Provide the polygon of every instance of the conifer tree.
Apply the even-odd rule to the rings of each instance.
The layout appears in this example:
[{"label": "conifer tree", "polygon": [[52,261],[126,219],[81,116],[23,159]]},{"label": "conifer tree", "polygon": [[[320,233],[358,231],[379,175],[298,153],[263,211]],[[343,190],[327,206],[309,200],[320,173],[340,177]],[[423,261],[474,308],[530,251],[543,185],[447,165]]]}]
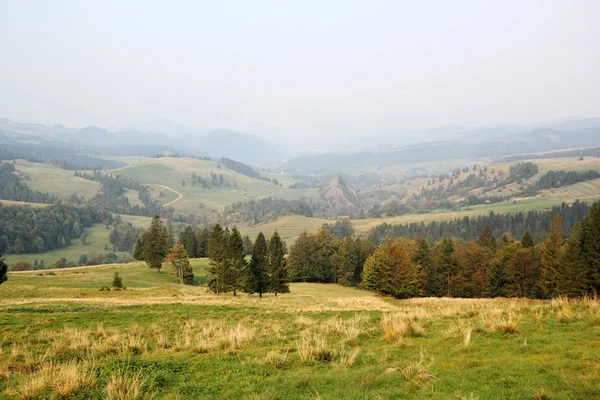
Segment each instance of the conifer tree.
[{"label": "conifer tree", "polygon": [[268,266],[268,254],[267,243],[264,235],[261,231],[257,236],[254,245],[251,259],[247,271],[245,285],[245,292],[250,294],[255,293],[259,293],[259,297],[263,297],[261,295],[269,290],[269,276],[267,272]]},{"label": "conifer tree", "polygon": [[148,232],[150,231],[144,231],[142,232],[141,232],[134,246],[133,255],[134,259],[143,261],[145,252],[145,246],[148,236]]},{"label": "conifer tree", "polygon": [[559,278],[560,264],[562,256],[563,245],[565,236],[563,221],[561,216],[558,213],[552,222],[550,231],[544,240],[541,245],[541,259],[540,282],[541,287],[545,296],[551,298],[560,294],[559,287]]},{"label": "conifer tree", "polygon": [[596,203],[592,205],[589,215],[584,220],[582,225],[581,244],[581,250],[582,258],[586,271],[586,276],[588,291],[596,295],[600,293],[600,203]]},{"label": "conifer tree", "polygon": [[226,259],[228,243],[223,230],[219,224],[215,224],[212,228],[208,242],[208,255],[210,259],[210,264],[209,273],[211,274],[211,278],[209,282],[209,288],[217,294],[227,291],[227,286],[225,281],[226,271]]},{"label": "conifer tree", "polygon": [[155,216],[152,221],[144,248],[144,260],[150,268],[154,268],[157,269],[159,273],[162,266],[162,262],[168,250],[167,244],[168,246],[167,230],[159,217]]},{"label": "conifer tree", "polygon": [[201,228],[198,228],[196,232],[196,241],[197,245],[196,256],[199,257],[208,257],[208,243],[210,236],[210,231],[205,227]]},{"label": "conifer tree", "polygon": [[358,265],[361,261],[360,252],[360,243],[355,242],[352,238],[350,234],[346,234],[343,241],[340,244],[332,259],[332,264],[337,272],[338,279],[338,283],[345,286],[356,286],[359,279],[358,272]]},{"label": "conifer tree", "polygon": [[197,241],[196,236],[191,226],[187,226],[185,229],[180,232],[179,237],[179,243],[183,245],[186,251],[189,258],[195,258],[197,251]]},{"label": "conifer tree", "polygon": [[521,244],[523,248],[533,248],[534,246],[534,242],[529,230],[526,230],[521,241]]},{"label": "conifer tree", "polygon": [[117,271],[116,273],[115,271],[113,278],[112,287],[118,290],[123,289],[124,286],[123,285],[122,279]]},{"label": "conifer tree", "polygon": [[479,238],[478,241],[480,245],[488,249],[489,249],[489,251],[493,253],[496,251],[497,243],[496,239],[489,225],[486,225]]},{"label": "conifer tree", "polygon": [[1,253],[0,256],[0,285],[8,279],[7,276],[8,266],[4,261],[4,260]]},{"label": "conifer tree", "polygon": [[233,227],[229,236],[226,257],[226,264],[227,266],[225,276],[225,284],[230,287],[233,292],[233,296],[237,296],[237,291],[243,287],[244,281],[246,264],[243,240],[237,228]]},{"label": "conifer tree", "polygon": [[436,273],[434,264],[432,260],[431,251],[428,242],[424,239],[419,238],[417,241],[417,248],[412,260],[415,265],[420,265],[423,270],[424,275],[425,279],[424,286],[424,290],[426,295],[432,295],[436,291],[434,287],[435,280],[429,277],[434,277]]},{"label": "conifer tree", "polygon": [[190,264],[186,249],[181,243],[172,247],[166,257],[164,262],[170,263],[174,270],[176,275],[180,280],[180,284],[185,284],[192,285],[194,282],[194,277],[192,268]]},{"label": "conifer tree", "polygon": [[437,254],[437,258],[435,261],[437,267],[436,288],[437,293],[433,294],[439,297],[444,296],[453,296],[453,281],[458,271],[458,264],[455,255],[455,247],[451,238],[445,238],[436,246]]},{"label": "conifer tree", "polygon": [[288,283],[289,281],[284,249],[282,241],[277,231],[276,231],[270,239],[268,249],[269,259],[270,291],[274,293],[277,297],[278,293],[289,293],[289,287]]},{"label": "conifer tree", "polygon": [[570,297],[579,297],[584,295],[587,291],[586,278],[586,272],[581,252],[581,244],[582,228],[581,224],[576,223],[571,230],[571,236],[564,245],[564,250],[560,261],[557,275],[558,279],[558,290],[560,295]]}]

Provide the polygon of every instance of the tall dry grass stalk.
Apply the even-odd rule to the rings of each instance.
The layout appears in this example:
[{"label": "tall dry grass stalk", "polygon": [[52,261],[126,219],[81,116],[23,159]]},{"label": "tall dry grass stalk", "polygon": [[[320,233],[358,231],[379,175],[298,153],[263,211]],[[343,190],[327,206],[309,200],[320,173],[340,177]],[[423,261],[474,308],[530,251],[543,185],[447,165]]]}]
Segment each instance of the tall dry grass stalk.
[{"label": "tall dry grass stalk", "polygon": [[105,387],[104,392],[107,400],[130,400],[151,398],[148,393],[144,393],[143,389],[146,381],[140,373],[133,376],[127,376],[121,373],[111,375],[111,379]]},{"label": "tall dry grass stalk", "polygon": [[380,323],[381,328],[384,334],[384,339],[391,342],[400,341],[407,337],[411,336],[416,337],[423,336],[425,332],[424,328],[412,318],[408,318],[401,314],[397,313],[385,313],[382,317]]}]

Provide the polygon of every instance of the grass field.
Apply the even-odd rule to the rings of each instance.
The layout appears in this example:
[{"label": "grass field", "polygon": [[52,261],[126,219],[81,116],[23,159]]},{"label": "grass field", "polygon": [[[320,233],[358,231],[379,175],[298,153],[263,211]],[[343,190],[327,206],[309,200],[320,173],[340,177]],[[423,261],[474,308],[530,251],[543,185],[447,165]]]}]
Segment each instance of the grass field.
[{"label": "grass field", "polygon": [[62,199],[66,199],[75,193],[88,199],[94,196],[100,189],[100,183],[73,176],[75,171],[64,170],[52,164],[39,163],[35,163],[23,160],[17,160],[16,165],[16,169],[27,185],[33,189],[45,193],[50,193]]},{"label": "grass field", "polygon": [[[151,158],[145,159],[134,165],[114,171],[115,174],[131,178],[141,183],[151,185],[155,188],[156,197],[162,191],[165,195],[164,204],[172,201],[178,197],[175,193],[170,193],[163,186],[182,193],[183,197],[170,205],[179,212],[203,215],[222,211],[224,207],[236,201],[261,198],[272,196],[289,200],[296,199],[303,197],[318,199],[318,189],[305,190],[287,188],[292,182],[289,177],[284,177],[274,174],[269,174],[285,182],[287,187],[280,187],[268,182],[248,177],[228,169],[223,166],[219,170],[217,162],[185,158],[165,158]],[[205,179],[210,179],[210,173],[222,174],[229,187],[216,187],[208,189],[203,188],[199,185],[191,186],[191,174],[195,173]],[[184,179],[187,185],[181,184]]]},{"label": "grass field", "polygon": [[[291,284],[291,293],[279,296],[213,295],[203,286],[179,286],[174,276],[149,270],[142,263],[56,270],[54,276],[31,273],[9,273],[9,280],[0,286],[0,394],[1,398],[182,399],[212,398],[277,399],[590,399],[600,397],[600,305],[598,301],[535,301],[519,299],[488,299],[484,300],[438,299],[393,300],[362,291],[333,285]],[[110,285],[114,271],[120,272],[127,291],[99,291],[101,285]],[[205,274],[206,260],[193,260],[195,273],[201,277]]]}]

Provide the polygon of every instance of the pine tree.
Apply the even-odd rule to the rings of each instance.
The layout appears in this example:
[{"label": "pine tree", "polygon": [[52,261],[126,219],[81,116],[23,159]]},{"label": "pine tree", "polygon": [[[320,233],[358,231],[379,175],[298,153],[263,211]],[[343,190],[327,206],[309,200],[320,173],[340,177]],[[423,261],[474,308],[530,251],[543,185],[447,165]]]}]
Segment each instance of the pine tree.
[{"label": "pine tree", "polygon": [[113,278],[112,287],[118,290],[122,289],[124,288],[122,280],[118,272],[115,272]]},{"label": "pine tree", "polygon": [[8,279],[7,276],[8,266],[4,261],[4,260],[1,253],[0,256],[0,285]]},{"label": "pine tree", "polygon": [[208,257],[208,243],[210,236],[210,231],[205,227],[201,228],[198,228],[196,232],[196,241],[197,245],[196,256],[199,257]]},{"label": "pine tree", "polygon": [[357,274],[358,272],[357,266],[361,262],[360,255],[360,242],[356,242],[348,232],[340,244],[332,260],[332,264],[337,272],[338,278],[338,283],[345,286],[356,286],[360,278]]},{"label": "pine tree", "polygon": [[155,216],[151,223],[144,249],[144,260],[150,268],[153,268],[157,269],[159,274],[162,266],[162,262],[166,255],[168,247],[167,231],[163,223],[158,216]]},{"label": "pine tree", "polygon": [[255,293],[259,293],[259,297],[263,297],[261,295],[269,290],[269,276],[267,272],[268,266],[268,254],[267,243],[264,235],[261,231],[256,238],[253,248],[252,257],[247,270],[245,285],[245,292],[250,294]]},{"label": "pine tree", "polygon": [[582,228],[581,224],[576,223],[571,230],[571,236],[564,246],[565,247],[559,265],[558,276],[558,290],[560,295],[570,297],[581,297],[587,292],[586,277],[586,271],[581,252],[581,244]]},{"label": "pine tree", "polygon": [[437,254],[437,258],[435,262],[437,266],[437,276],[433,278],[437,280],[436,287],[437,293],[433,293],[438,297],[445,296],[453,296],[453,281],[458,271],[458,264],[455,255],[455,248],[452,239],[445,238],[436,246]]},{"label": "pine tree", "polygon": [[526,230],[525,235],[524,233],[523,237],[521,241],[521,244],[523,248],[533,248],[534,246],[534,242],[531,235],[529,230]]},{"label": "pine tree", "polygon": [[208,255],[210,259],[210,263],[209,272],[211,276],[209,283],[209,288],[217,294],[228,291],[224,278],[226,274],[226,256],[228,244],[223,230],[219,224],[215,224],[212,228],[208,242]]},{"label": "pine tree", "polygon": [[364,288],[384,294],[393,294],[395,290],[390,283],[392,280],[392,274],[391,267],[388,256],[382,247],[379,247],[366,261],[364,266],[363,279],[362,284]]},{"label": "pine tree", "polygon": [[596,203],[592,205],[589,215],[583,221],[581,239],[581,251],[582,257],[586,271],[586,276],[588,291],[596,295],[600,292],[600,203]]},{"label": "pine tree", "polygon": [[275,293],[276,297],[278,293],[289,293],[289,287],[288,283],[289,281],[284,249],[282,240],[276,230],[269,242],[268,252],[269,256],[269,262],[268,266],[270,277],[270,291]]},{"label": "pine tree", "polygon": [[252,255],[253,253],[253,244],[249,236],[248,235],[244,235],[243,237],[243,241],[244,251],[245,255]]},{"label": "pine tree", "polygon": [[233,227],[229,236],[226,257],[226,262],[227,266],[225,276],[224,274],[225,284],[230,287],[233,292],[233,296],[237,296],[237,291],[243,287],[245,270],[246,266],[244,247],[242,238],[237,228]]},{"label": "pine tree", "polygon": [[141,232],[138,238],[134,247],[133,255],[134,259],[143,261],[144,259],[145,249],[145,245],[149,234],[148,232],[150,231],[144,231],[142,232]]},{"label": "pine tree", "polygon": [[166,257],[164,262],[170,263],[175,271],[176,276],[180,279],[180,283],[190,285],[194,284],[194,277],[192,268],[190,264],[186,249],[181,243],[172,247]]},{"label": "pine tree", "polygon": [[488,249],[489,249],[489,251],[493,253],[496,251],[497,243],[496,239],[489,225],[486,225],[480,236],[478,241],[480,245]]},{"label": "pine tree", "polygon": [[186,251],[189,258],[195,258],[197,251],[197,241],[196,236],[191,226],[187,226],[184,230],[180,232],[179,237],[179,243],[183,245]]},{"label": "pine tree", "polygon": [[541,256],[540,285],[545,296],[551,298],[560,294],[559,289],[559,279],[560,263],[562,256],[563,246],[565,235],[563,221],[561,216],[558,213],[552,222],[550,231],[544,240],[541,245]]},{"label": "pine tree", "polygon": [[425,280],[424,285],[424,295],[432,295],[437,290],[433,287],[436,280],[430,278],[434,277],[436,272],[434,264],[432,260],[430,247],[427,241],[423,239],[417,239],[417,248],[412,260],[415,265],[420,265],[423,270]]}]

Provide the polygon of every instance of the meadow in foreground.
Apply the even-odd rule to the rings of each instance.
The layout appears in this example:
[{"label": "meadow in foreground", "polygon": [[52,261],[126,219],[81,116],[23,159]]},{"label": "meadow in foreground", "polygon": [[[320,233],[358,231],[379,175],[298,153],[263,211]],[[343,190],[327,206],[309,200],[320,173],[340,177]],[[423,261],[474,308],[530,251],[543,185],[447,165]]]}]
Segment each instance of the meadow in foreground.
[{"label": "meadow in foreground", "polygon": [[[324,398],[359,398],[474,399],[507,398],[584,399],[600,398],[600,302],[591,299],[542,301],[506,299],[431,299],[395,300],[335,285],[291,284],[291,294],[277,296],[213,295],[203,286],[180,286],[175,276],[153,272],[140,263],[13,274],[0,288],[0,398],[107,398],[112,399],[159,398],[248,398],[253,399]],[[126,291],[98,291],[104,285],[110,285],[114,271],[121,273]],[[206,281],[201,271],[207,267],[207,260],[192,260],[199,284]]]}]

